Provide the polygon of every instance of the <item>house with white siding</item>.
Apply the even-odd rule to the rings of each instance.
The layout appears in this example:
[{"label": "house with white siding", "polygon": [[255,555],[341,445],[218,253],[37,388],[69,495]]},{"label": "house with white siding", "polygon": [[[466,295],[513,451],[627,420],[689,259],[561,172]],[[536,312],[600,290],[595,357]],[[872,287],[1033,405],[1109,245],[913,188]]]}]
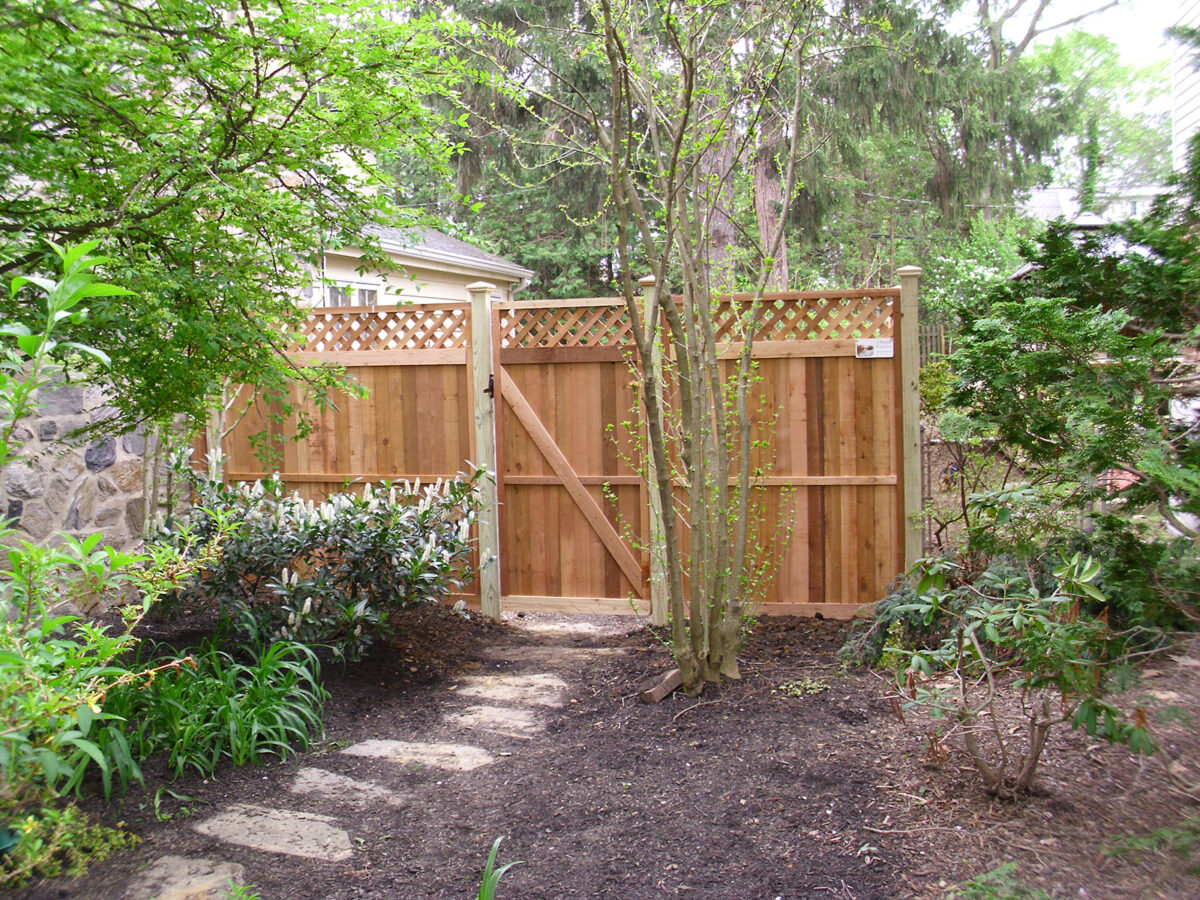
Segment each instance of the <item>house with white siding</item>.
[{"label": "house with white siding", "polygon": [[[1188,142],[1200,129],[1200,70],[1196,63],[1197,49],[1175,41],[1172,56],[1172,94],[1173,104],[1172,127],[1172,151],[1173,169],[1178,172],[1186,167]],[[1200,29],[1200,0],[1178,0],[1178,10],[1177,25]]]},{"label": "house with white siding", "polygon": [[322,252],[315,284],[304,292],[301,303],[313,307],[358,307],[470,300],[467,284],[483,281],[497,285],[492,300],[509,302],[517,291],[529,285],[533,272],[508,260],[430,228],[403,229],[379,227],[371,230],[381,248],[396,268],[386,273],[364,265],[361,252],[350,247]]}]

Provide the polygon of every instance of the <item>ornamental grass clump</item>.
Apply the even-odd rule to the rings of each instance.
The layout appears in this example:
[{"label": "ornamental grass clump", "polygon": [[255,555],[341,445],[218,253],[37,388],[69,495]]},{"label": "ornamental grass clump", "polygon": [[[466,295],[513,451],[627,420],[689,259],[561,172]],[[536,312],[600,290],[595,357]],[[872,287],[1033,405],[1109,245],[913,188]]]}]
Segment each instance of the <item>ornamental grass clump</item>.
[{"label": "ornamental grass clump", "polygon": [[[215,603],[244,646],[256,647],[282,640],[330,646],[338,657],[359,659],[373,641],[390,633],[398,624],[395,614],[414,605],[435,602],[462,588],[470,576],[471,526],[477,516],[477,485],[484,471],[427,484],[404,482],[371,484],[316,502],[285,494],[283,484],[274,478],[230,487],[209,476],[184,469],[196,493],[195,506],[183,525],[201,536],[224,526],[232,530],[219,561],[203,570],[180,591],[181,598]],[[165,532],[159,539],[173,543],[175,533]]]},{"label": "ornamental grass clump", "polygon": [[286,760],[293,752],[306,748],[323,733],[322,712],[327,693],[321,685],[319,664],[311,649],[293,642],[279,642],[265,648],[243,663],[215,648],[205,647],[183,655],[176,665],[161,668],[147,683],[123,686],[110,692],[104,706],[105,717],[123,723],[120,732],[104,732],[105,737],[116,735],[139,760],[167,751],[169,768],[177,778],[189,770],[209,777],[223,762],[235,765],[257,764],[271,756]]}]

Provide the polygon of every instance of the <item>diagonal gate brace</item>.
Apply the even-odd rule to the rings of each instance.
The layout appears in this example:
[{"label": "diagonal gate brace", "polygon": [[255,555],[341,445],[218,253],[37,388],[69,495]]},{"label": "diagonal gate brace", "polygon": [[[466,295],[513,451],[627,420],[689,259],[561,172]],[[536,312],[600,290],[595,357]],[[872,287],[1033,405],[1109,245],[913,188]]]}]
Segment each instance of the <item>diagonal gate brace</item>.
[{"label": "diagonal gate brace", "polygon": [[579,509],[638,594],[644,598],[642,567],[606,516],[602,508],[581,481],[534,409],[511,378],[501,378],[501,393],[540,451],[549,463]]}]

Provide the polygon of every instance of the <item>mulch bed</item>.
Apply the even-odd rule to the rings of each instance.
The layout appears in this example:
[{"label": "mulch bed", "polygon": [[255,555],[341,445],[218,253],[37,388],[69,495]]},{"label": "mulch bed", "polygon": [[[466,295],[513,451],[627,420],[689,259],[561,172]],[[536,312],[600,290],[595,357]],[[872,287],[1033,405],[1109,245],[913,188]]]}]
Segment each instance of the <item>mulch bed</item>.
[{"label": "mulch bed", "polygon": [[[743,677],[689,699],[677,694],[652,707],[637,701],[637,687],[670,667],[669,652],[651,632],[626,619],[628,633],[555,639],[523,628],[472,621],[443,610],[423,614],[405,638],[353,667],[329,666],[325,743],[296,759],[170,783],[155,816],[154,791],[164,783],[148,770],[148,787],[99,812],[108,822],[122,820],[143,839],[140,847],[94,867],[85,878],[37,885],[17,895],[26,900],[120,898],[140,868],[167,853],[239,862],[263,900],[474,897],[486,852],[497,835],[506,835],[499,861],[523,860],[503,877],[498,898],[720,898],[939,898],[956,882],[1014,860],[1022,881],[1060,898],[1200,897],[1200,878],[1187,874],[1188,858],[1160,850],[1110,855],[1119,837],[1170,825],[1198,812],[1194,801],[1169,789],[1162,760],[1142,760],[1067,730],[1053,737],[1035,794],[1014,803],[991,800],[978,788],[968,764],[949,743],[931,753],[932,723],[897,708],[887,681],[871,672],[844,670],[836,658],[844,624],[788,617],[758,621],[741,656]],[[506,756],[491,766],[455,773],[337,755],[335,750],[369,738],[447,739],[442,721],[456,679],[468,673],[553,671],[571,684],[567,707],[546,712],[547,732],[528,741],[458,736]],[[341,815],[358,844],[350,863],[332,864],[264,854],[223,845],[190,829],[192,822],[233,801]],[[1195,667],[1164,658],[1141,689],[1149,709],[1171,709],[1157,732],[1173,758],[1200,760],[1193,717],[1200,714]],[[296,769],[313,765],[387,785],[410,798],[404,808],[369,809],[356,816],[285,793]],[[519,650],[563,644],[622,651],[549,667]],[[783,687],[798,681],[818,692],[794,696]]]}]

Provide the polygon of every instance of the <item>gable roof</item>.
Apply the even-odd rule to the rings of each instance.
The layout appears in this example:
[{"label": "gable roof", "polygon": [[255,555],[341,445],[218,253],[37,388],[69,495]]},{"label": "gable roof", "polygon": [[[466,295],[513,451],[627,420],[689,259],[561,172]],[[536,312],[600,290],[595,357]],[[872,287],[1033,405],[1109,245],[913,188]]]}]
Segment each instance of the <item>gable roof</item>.
[{"label": "gable roof", "polygon": [[433,229],[424,227],[405,229],[373,225],[368,231],[379,239],[381,249],[395,256],[408,259],[415,263],[432,263],[449,264],[478,273],[480,277],[497,276],[508,282],[518,282],[518,287],[528,286],[534,272],[508,260]]}]

